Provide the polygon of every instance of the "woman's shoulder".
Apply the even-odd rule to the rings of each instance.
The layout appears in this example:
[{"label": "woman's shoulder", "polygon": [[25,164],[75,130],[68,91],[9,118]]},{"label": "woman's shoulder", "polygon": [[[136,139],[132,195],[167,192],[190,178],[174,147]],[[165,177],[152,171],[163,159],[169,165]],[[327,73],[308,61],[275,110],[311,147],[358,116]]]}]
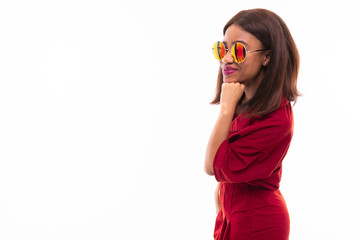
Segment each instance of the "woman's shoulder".
[{"label": "woman's shoulder", "polygon": [[252,117],[249,121],[249,125],[257,124],[261,124],[267,126],[282,126],[286,128],[292,128],[293,126],[293,114],[292,109],[291,102],[284,97],[282,97],[281,103],[279,107],[275,110],[265,115]]},{"label": "woman's shoulder", "polygon": [[280,106],[275,110],[267,114],[250,117],[246,117],[241,114],[234,119],[231,126],[230,131],[238,131],[247,127],[256,128],[261,128],[275,126],[280,126],[285,129],[293,129],[293,116],[291,104],[285,97],[283,97]]}]

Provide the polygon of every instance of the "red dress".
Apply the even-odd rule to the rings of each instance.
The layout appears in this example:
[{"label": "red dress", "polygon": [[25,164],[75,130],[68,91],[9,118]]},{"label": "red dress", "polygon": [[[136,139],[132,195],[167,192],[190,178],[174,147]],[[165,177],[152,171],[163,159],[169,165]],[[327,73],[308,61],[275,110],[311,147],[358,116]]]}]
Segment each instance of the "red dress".
[{"label": "red dress", "polygon": [[232,121],[228,137],[219,147],[215,156],[213,166],[215,176],[220,185],[220,200],[221,208],[216,219],[214,234],[214,240],[289,240],[290,220],[285,201],[279,189],[282,169],[282,161],[286,154],[291,141],[293,130],[293,114],[290,102],[283,98],[280,107],[272,113],[262,116],[247,118],[240,114]]}]

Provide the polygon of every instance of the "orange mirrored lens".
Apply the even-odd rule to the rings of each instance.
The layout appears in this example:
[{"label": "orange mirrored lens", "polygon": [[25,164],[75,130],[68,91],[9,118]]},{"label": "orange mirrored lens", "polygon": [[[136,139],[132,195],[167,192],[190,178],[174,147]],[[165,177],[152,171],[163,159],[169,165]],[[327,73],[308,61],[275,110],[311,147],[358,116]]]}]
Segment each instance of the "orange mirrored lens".
[{"label": "orange mirrored lens", "polygon": [[237,62],[239,63],[244,61],[246,56],[246,50],[243,44],[239,43],[235,43],[232,48],[231,51],[231,53],[234,58],[235,62]]},{"label": "orange mirrored lens", "polygon": [[224,44],[222,42],[218,41],[219,42],[214,43],[213,48],[213,53],[216,59],[221,60],[223,57],[224,59],[225,53],[226,55],[226,50]]}]

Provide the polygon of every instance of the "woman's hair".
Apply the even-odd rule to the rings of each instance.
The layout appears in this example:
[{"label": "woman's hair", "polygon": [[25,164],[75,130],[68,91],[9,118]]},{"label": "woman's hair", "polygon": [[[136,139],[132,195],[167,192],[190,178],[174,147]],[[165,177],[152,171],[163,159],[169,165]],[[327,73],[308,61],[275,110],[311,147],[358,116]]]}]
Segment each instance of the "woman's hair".
[{"label": "woman's hair", "polygon": [[[270,61],[268,65],[263,67],[265,75],[253,98],[240,106],[240,113],[247,113],[249,116],[264,115],[275,110],[280,106],[283,94],[287,100],[296,102],[297,98],[300,94],[297,89],[297,79],[299,68],[299,56],[297,48],[289,30],[285,23],[277,14],[265,9],[252,9],[238,12],[224,27],[223,32],[224,36],[227,29],[234,24],[239,26],[245,31],[253,35],[262,43],[264,48],[270,50]],[[217,82],[216,95],[211,104],[217,104],[220,102],[221,88],[223,81],[223,76],[220,66]]]}]

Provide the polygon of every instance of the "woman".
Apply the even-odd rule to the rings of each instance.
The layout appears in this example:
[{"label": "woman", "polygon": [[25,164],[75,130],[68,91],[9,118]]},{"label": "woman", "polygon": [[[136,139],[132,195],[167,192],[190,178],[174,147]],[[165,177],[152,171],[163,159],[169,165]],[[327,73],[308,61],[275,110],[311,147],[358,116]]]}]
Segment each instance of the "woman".
[{"label": "woman", "polygon": [[215,42],[213,50],[214,54],[220,63],[216,96],[212,103],[220,103],[220,112],[207,146],[205,161],[205,170],[207,174],[214,175],[219,184],[215,193],[217,203],[219,207],[215,225],[214,238],[218,240],[244,240],[248,239],[261,240],[282,240],[289,239],[290,221],[285,201],[279,190],[282,168],[282,161],[286,154],[292,137],[293,129],[293,114],[290,102],[295,101],[299,95],[296,85],[299,66],[299,58],[297,49],[293,39],[286,25],[280,17],[273,12],[263,9],[253,9],[239,12],[225,25],[223,31],[224,37],[223,42]]}]

